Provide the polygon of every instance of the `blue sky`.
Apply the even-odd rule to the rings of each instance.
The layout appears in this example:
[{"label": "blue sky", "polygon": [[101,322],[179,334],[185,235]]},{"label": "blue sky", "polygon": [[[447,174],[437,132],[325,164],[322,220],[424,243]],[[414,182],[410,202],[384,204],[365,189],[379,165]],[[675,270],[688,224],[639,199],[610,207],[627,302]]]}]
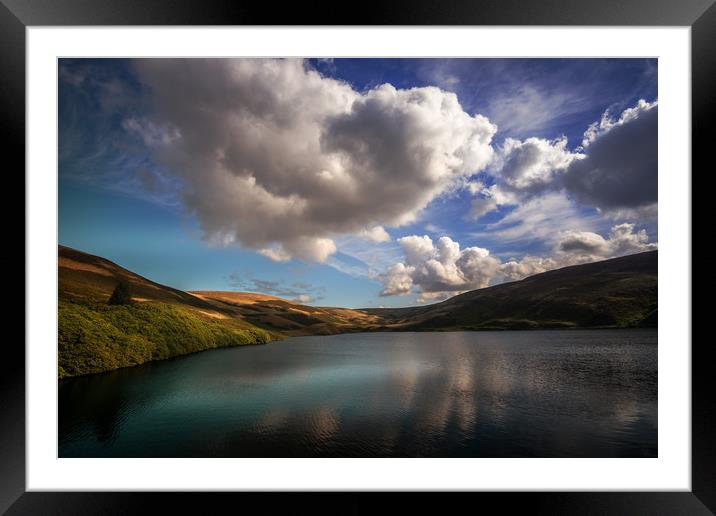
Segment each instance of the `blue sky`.
[{"label": "blue sky", "polygon": [[59,68],[59,243],[105,257],[153,280],[186,290],[255,290],[313,304],[350,307],[401,306],[441,300],[455,294],[563,266],[653,249],[657,243],[656,188],[657,61],[653,59],[473,59],[187,60],[62,59]]}]

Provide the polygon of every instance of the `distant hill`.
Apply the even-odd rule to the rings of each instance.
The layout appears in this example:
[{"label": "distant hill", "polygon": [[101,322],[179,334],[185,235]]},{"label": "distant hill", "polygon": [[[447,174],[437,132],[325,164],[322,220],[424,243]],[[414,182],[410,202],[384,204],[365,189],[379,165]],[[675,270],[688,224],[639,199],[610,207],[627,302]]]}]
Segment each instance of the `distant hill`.
[{"label": "distant hill", "polygon": [[567,267],[535,275],[521,280],[463,293],[440,303],[426,306],[397,309],[364,309],[365,312],[384,319],[386,329],[412,331],[423,330],[464,330],[605,327],[655,327],[657,323],[657,285],[658,251],[651,251],[602,261]]},{"label": "distant hill", "polygon": [[289,336],[308,335],[326,335],[356,331],[379,330],[383,325],[382,319],[375,315],[369,314],[364,311],[344,308],[318,307],[298,304],[281,298],[259,294],[225,291],[193,291],[192,294],[209,303],[218,310],[228,311],[254,325]]},{"label": "distant hill", "polygon": [[[217,347],[262,343],[292,335],[322,335],[362,331],[414,331],[657,326],[657,251],[649,252],[551,271],[521,280],[461,294],[441,303],[425,306],[394,309],[354,309],[306,306],[264,294],[218,291],[186,292],[153,282],[106,259],[59,245],[58,254],[59,321],[59,377],[65,377],[100,372]],[[131,303],[118,305],[107,304],[120,281],[128,286]]]}]

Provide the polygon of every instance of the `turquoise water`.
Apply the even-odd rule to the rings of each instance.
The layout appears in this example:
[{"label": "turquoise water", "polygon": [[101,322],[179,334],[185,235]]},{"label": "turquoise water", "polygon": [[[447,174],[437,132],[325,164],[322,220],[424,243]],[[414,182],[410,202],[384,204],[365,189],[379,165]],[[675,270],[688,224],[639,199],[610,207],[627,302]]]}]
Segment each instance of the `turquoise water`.
[{"label": "turquoise water", "polygon": [[565,331],[343,334],[336,336],[297,337],[262,346],[222,349],[97,375],[61,381],[59,385],[59,457],[454,457],[657,457],[657,330]]}]

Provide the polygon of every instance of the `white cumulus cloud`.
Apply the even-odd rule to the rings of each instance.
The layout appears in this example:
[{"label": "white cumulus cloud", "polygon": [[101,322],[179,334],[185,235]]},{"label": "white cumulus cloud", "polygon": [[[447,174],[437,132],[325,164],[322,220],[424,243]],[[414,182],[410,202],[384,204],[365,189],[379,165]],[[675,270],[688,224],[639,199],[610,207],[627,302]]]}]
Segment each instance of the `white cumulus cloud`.
[{"label": "white cumulus cloud", "polygon": [[387,84],[360,93],[346,83],[323,76],[301,60],[243,59],[166,59],[136,61],[133,65],[153,96],[155,108],[150,120],[128,123],[128,129],[163,143],[155,151],[155,159],[182,180],[184,205],[196,216],[207,240],[237,244],[258,250],[272,259],[285,260],[294,257],[322,262],[335,251],[334,238],[345,234],[363,235],[379,241],[386,237],[379,228],[408,224],[430,201],[486,167],[492,157],[491,140],[497,129],[486,117],[465,113],[455,94],[433,87],[399,89]]},{"label": "white cumulus cloud", "polygon": [[532,137],[522,141],[510,138],[506,139],[499,153],[496,167],[500,178],[507,186],[517,190],[525,190],[542,189],[553,181],[555,175],[564,170],[576,159],[581,159],[582,155],[570,152],[567,148],[568,140],[564,137],[553,140]]},{"label": "white cumulus cloud", "polygon": [[461,249],[459,244],[446,236],[440,237],[435,244],[429,236],[412,235],[397,239],[405,254],[405,263],[398,263],[390,267],[382,277],[384,286],[381,296],[404,295],[410,293],[416,288],[421,300],[432,300],[445,298],[450,294],[486,286],[499,269],[500,261],[483,248],[473,247]]},{"label": "white cumulus cloud", "polygon": [[407,295],[411,292],[413,284],[412,279],[412,272],[414,272],[414,267],[408,266],[402,263],[396,263],[387,270],[383,277],[383,289],[381,292],[381,296]]},{"label": "white cumulus cloud", "polygon": [[569,151],[567,147],[567,139],[563,137],[553,140],[532,137],[524,140],[507,138],[497,153],[490,168],[495,182],[490,188],[469,189],[477,197],[473,199],[468,217],[477,219],[503,205],[514,205],[523,202],[554,188],[555,179],[560,174],[566,171],[573,161],[584,158],[584,155]]}]

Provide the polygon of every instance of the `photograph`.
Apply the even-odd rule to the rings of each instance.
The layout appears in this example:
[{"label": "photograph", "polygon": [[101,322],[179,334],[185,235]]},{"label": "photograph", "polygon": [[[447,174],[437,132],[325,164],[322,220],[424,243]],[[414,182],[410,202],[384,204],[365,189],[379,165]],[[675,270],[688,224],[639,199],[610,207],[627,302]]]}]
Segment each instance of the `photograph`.
[{"label": "photograph", "polygon": [[57,377],[57,458],[659,458],[658,389],[659,129],[659,57],[306,57],[59,57],[57,61]]},{"label": "photograph", "polygon": [[52,514],[56,516],[145,514],[159,501],[165,512],[200,514],[216,504],[245,508],[247,500],[270,496],[271,512],[321,513],[375,513],[377,497],[398,494],[404,511],[430,511],[425,498],[453,496],[521,515],[716,515],[716,410],[709,344],[693,330],[707,304],[693,299],[707,277],[693,272],[697,194],[693,177],[705,177],[716,113],[716,0],[539,0],[368,2],[341,11],[326,3],[276,5],[218,0],[0,0],[0,115],[8,210],[22,197],[24,225],[6,217],[8,256],[24,257],[23,276],[11,267],[8,280],[24,279],[22,298],[24,344],[7,341],[0,393],[0,515]]}]

